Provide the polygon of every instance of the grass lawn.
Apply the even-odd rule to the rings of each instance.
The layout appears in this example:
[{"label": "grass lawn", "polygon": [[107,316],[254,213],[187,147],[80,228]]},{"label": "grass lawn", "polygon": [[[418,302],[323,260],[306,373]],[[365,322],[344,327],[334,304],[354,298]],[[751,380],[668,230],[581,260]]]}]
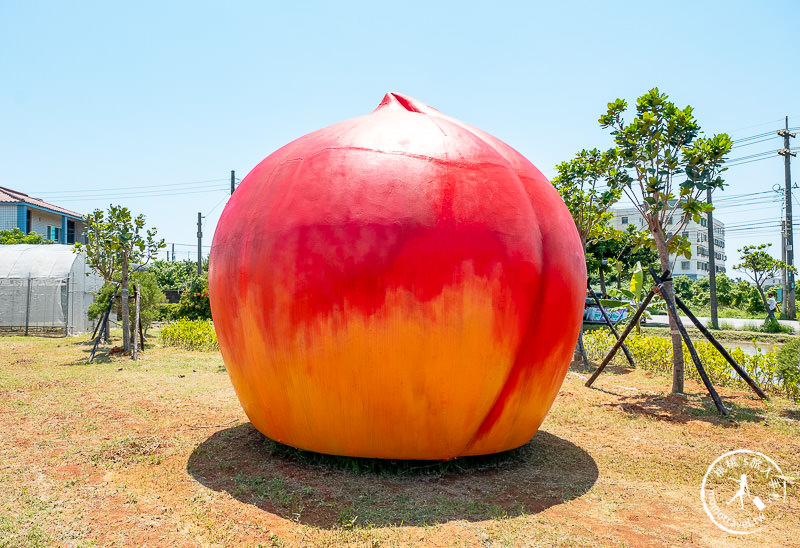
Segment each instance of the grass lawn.
[{"label": "grass lawn", "polygon": [[524,447],[498,456],[429,463],[339,459],[295,451],[270,441],[252,428],[239,405],[218,352],[194,352],[149,345],[138,362],[103,352],[93,364],[86,363],[91,346],[85,338],[56,339],[0,337],[0,546],[258,546],[796,546],[800,535],[800,489],[789,483],[786,502],[775,505],[763,530],[740,537],[719,530],[704,513],[699,488],[708,466],[721,454],[741,448],[762,452],[778,463],[786,476],[800,477],[800,411],[796,405],[777,397],[765,404],[749,392],[720,389],[721,398],[734,410],[729,418],[719,417],[701,385],[687,381],[687,398],[668,396],[670,378],[636,370],[608,367],[591,389],[583,387],[587,372],[571,370],[540,432]]}]

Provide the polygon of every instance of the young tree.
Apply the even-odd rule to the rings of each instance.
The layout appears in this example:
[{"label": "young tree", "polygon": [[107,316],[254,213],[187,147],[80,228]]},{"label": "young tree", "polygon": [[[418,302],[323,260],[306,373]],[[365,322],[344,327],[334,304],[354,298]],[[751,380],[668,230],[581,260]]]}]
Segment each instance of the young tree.
[{"label": "young tree", "polygon": [[[140,313],[140,321],[145,335],[149,327],[159,318],[160,304],[167,301],[153,274],[147,271],[140,271],[131,273],[130,279],[132,283],[139,285],[141,298]],[[89,319],[94,320],[102,316],[105,312],[114,289],[113,282],[102,287],[97,297],[88,310]],[[119,300],[115,305],[116,312],[121,319],[121,304]],[[133,307],[129,307],[130,320],[134,319],[135,313]],[[131,333],[135,327],[133,321],[131,321]]]},{"label": "young tree", "polygon": [[752,279],[760,296],[762,302],[767,311],[770,321],[775,322],[777,321],[773,313],[767,305],[767,300],[765,296],[763,287],[765,282],[774,277],[785,268],[797,273],[795,267],[788,265],[784,262],[774,258],[767,251],[772,244],[766,243],[756,246],[747,246],[738,250],[741,255],[741,264],[734,266],[734,269],[741,270]]},{"label": "young tree", "polygon": [[106,281],[116,281],[120,283],[121,293],[121,308],[123,335],[123,351],[131,351],[130,315],[129,310],[129,281],[131,264],[144,265],[156,256],[159,249],[165,247],[164,239],[156,240],[156,229],[152,228],[145,231],[145,217],[141,214],[134,219],[127,207],[111,205],[106,213],[99,209],[86,216],[87,244],[75,243],[75,251],[85,251],[89,264],[99,271]]},{"label": "young tree", "polygon": [[[618,163],[616,155],[613,151],[601,152],[596,148],[589,151],[583,149],[571,160],[556,165],[557,174],[552,183],[564,201],[572,216],[579,234],[584,254],[586,256],[587,244],[596,240],[612,216],[609,208],[617,202],[621,194],[619,190],[609,186],[609,180],[618,174]],[[575,364],[579,361],[583,343],[581,334],[573,358]],[[605,293],[605,285],[601,269],[601,283]]]},{"label": "young tree", "polygon": [[610,210],[611,206],[618,201],[621,195],[620,189],[610,185],[611,180],[618,176],[619,169],[617,156],[613,150],[602,152],[595,148],[589,151],[583,149],[571,160],[556,165],[557,176],[553,178],[552,183],[564,201],[572,215],[578,231],[584,253],[586,252],[587,244],[597,238],[613,216]]},{"label": "young tree", "polygon": [[44,239],[42,235],[34,232],[26,233],[17,228],[9,230],[0,230],[0,245],[27,244],[53,244],[53,241]]},{"label": "young tree", "polygon": [[[599,118],[600,127],[611,129],[617,153],[626,171],[626,176],[616,178],[612,181],[634,205],[643,217],[652,237],[651,244],[658,253],[661,270],[671,270],[670,253],[689,254],[689,242],[681,236],[682,229],[691,218],[699,223],[701,213],[708,211],[712,207],[699,198],[708,189],[721,188],[724,184],[719,174],[723,169],[725,158],[731,147],[731,139],[726,133],[707,138],[698,138],[700,131],[691,107],[678,108],[655,87],[637,100],[635,117],[628,124],[622,119],[628,105],[626,101],[618,99],[608,105],[607,113]],[[684,366],[681,337],[674,319],[670,318],[673,352],[673,378],[672,393],[682,393],[684,385]],[[665,282],[664,287],[665,298],[673,300],[672,282]]]}]

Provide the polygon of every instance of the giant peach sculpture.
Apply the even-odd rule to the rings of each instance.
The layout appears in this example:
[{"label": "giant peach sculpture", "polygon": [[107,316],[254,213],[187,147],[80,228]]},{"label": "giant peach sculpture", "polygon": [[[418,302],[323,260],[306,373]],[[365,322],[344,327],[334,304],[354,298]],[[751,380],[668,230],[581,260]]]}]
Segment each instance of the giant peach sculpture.
[{"label": "giant peach sculpture", "polygon": [[554,188],[528,160],[498,139],[408,97],[389,93],[373,113],[312,132],[275,151],[250,172],[230,199],[220,219],[212,245],[209,281],[212,313],[224,361],[241,404],[255,427],[273,440],[303,449],[338,455],[402,459],[441,459],[503,451],[523,445],[536,433],[563,382],[580,328],[586,276],[583,252],[572,218]]}]

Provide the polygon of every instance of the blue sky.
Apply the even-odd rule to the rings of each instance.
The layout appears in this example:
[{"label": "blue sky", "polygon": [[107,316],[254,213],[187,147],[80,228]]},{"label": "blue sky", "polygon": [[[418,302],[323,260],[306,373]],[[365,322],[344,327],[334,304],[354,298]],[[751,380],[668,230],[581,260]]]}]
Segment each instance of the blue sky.
[{"label": "blue sky", "polygon": [[[372,111],[387,91],[401,92],[489,132],[518,149],[549,177],[558,162],[571,158],[581,147],[610,147],[610,137],[596,122],[608,102],[620,96],[630,102],[652,87],[659,87],[680,106],[690,104],[706,134],[726,131],[736,140],[780,129],[787,114],[791,128],[800,126],[800,78],[796,69],[800,5],[789,0],[767,3],[739,2],[492,2],[167,2],[0,2],[0,184],[83,213],[119,202],[142,214],[167,242],[176,243],[178,258],[195,257],[197,211],[205,215],[204,246],[208,246],[229,190],[230,170],[242,177],[272,151],[307,132]],[[716,215],[728,225],[728,269],[737,261],[735,249],[750,243],[773,242],[774,254],[779,255],[781,204],[771,188],[784,182],[783,161],[776,154],[730,168]],[[783,145],[777,137],[733,150],[731,159],[776,149]],[[793,163],[793,181],[800,179],[800,164]]]}]

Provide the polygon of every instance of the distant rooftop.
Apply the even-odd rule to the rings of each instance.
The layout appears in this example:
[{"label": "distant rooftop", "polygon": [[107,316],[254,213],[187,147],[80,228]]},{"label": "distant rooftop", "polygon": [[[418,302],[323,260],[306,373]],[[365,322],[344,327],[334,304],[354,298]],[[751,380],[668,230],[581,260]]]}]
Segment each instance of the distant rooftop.
[{"label": "distant rooftop", "polygon": [[24,193],[15,190],[0,186],[0,204],[6,204],[10,203],[25,204],[82,219],[84,215],[31,197]]}]

